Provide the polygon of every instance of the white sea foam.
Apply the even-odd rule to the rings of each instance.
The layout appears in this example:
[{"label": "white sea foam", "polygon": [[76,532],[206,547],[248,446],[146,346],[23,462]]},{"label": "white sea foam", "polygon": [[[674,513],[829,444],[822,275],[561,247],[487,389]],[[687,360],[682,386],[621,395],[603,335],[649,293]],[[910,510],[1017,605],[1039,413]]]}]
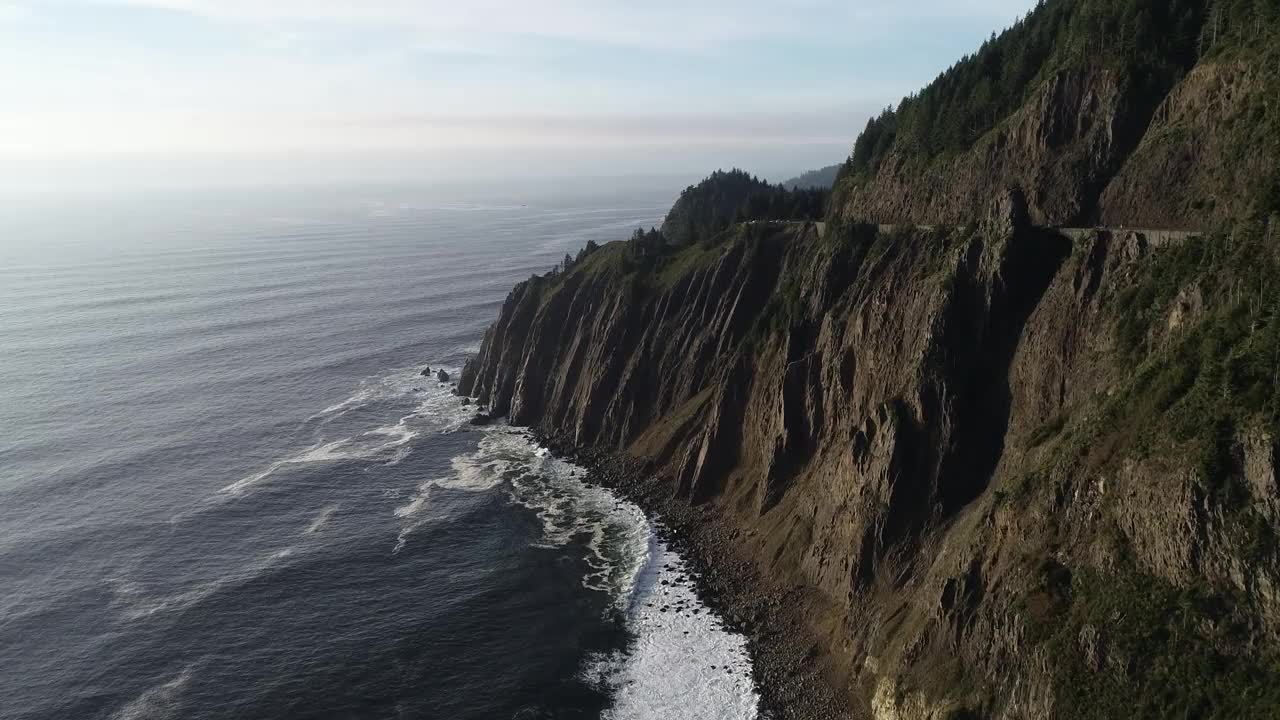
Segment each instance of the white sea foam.
[{"label": "white sea foam", "polygon": [[403,520],[393,551],[393,555],[402,550],[411,534],[431,519],[422,517],[429,504],[431,495],[438,489],[468,492],[483,492],[492,490],[508,480],[530,446],[523,436],[503,426],[490,426],[475,452],[454,457],[451,461],[451,474],[431,479],[420,484],[408,501],[393,510],[394,515]]},{"label": "white sea foam", "polygon": [[308,420],[311,420],[328,417],[350,409],[363,406],[366,402],[374,396],[374,389],[370,387],[363,387],[357,393],[343,401],[330,406],[309,417]]},{"label": "white sea foam", "polygon": [[544,448],[535,448],[529,474],[521,474],[512,483],[513,500],[539,513],[547,545],[561,546],[575,538],[586,538],[588,573],[583,582],[587,588],[612,594],[635,638],[626,651],[597,659],[586,673],[609,690],[615,703],[607,716],[616,720],[638,720],[658,717],[674,720],[688,719],[755,720],[759,700],[752,680],[745,638],[725,629],[721,621],[699,601],[683,560],[656,537],[651,525],[639,507],[606,489],[584,483],[585,471],[552,455]]},{"label": "white sea foam", "polygon": [[118,609],[123,617],[129,621],[145,620],[159,614],[177,612],[195,606],[228,585],[248,580],[263,574],[300,551],[295,545],[270,552],[255,562],[237,571],[215,579],[195,584],[181,591],[169,593],[152,593],[137,582],[122,578],[109,578],[105,581],[112,591],[112,606]]},{"label": "white sea foam", "polygon": [[180,611],[194,606],[213,594],[225,584],[222,580],[202,584],[186,591],[160,596],[142,596],[130,605],[121,608],[122,617],[130,621],[139,621],[148,619],[158,614]]},{"label": "white sea foam", "polygon": [[[355,409],[365,407],[377,402],[410,400],[417,403],[412,412],[400,416],[396,423],[372,428],[333,440],[321,440],[293,455],[273,462],[265,468],[226,485],[219,491],[222,496],[240,497],[270,478],[281,469],[289,466],[350,460],[373,460],[395,465],[407,455],[410,442],[424,432],[454,432],[466,425],[475,412],[452,393],[449,385],[421,376],[418,368],[402,368],[365,382],[352,396],[311,416],[308,421],[321,420],[324,425]],[[456,368],[445,368],[447,372],[456,373]]]},{"label": "white sea foam", "polygon": [[329,519],[338,509],[340,505],[331,505],[322,509],[312,521],[305,531],[305,534],[313,534],[317,532],[326,525]]},{"label": "white sea foam", "polygon": [[452,476],[425,482],[411,500],[395,510],[406,522],[397,541],[396,551],[402,548],[408,535],[421,525],[432,492],[439,488],[475,491],[505,489],[513,502],[534,511],[542,524],[541,546],[557,548],[579,539],[585,541],[589,570],[582,585],[615,598],[614,610],[623,613],[635,639],[625,651],[596,658],[583,673],[613,696],[614,703],[607,716],[613,720],[670,719],[756,720],[758,703],[745,638],[726,629],[720,620],[700,602],[681,558],[658,539],[640,508],[603,488],[585,483],[585,470],[556,457],[533,442],[529,433],[503,426],[491,427],[475,453],[454,458]]},{"label": "white sea foam", "polygon": [[[360,383],[355,393],[344,400],[329,406],[307,418],[308,421],[321,420],[331,420],[341,416],[352,410],[364,407],[378,401],[397,398],[412,394],[417,394],[427,400],[437,400],[456,397],[450,393],[447,385],[439,383],[434,377],[423,377],[419,366],[394,369],[376,377],[367,379]],[[459,372],[459,368],[433,366],[433,370],[444,369],[452,376]]]},{"label": "white sea foam", "polygon": [[274,462],[264,470],[245,477],[222,488],[221,493],[234,496],[241,496],[249,489],[267,479],[281,468],[291,465],[324,462],[370,456],[373,453],[343,452],[343,448],[351,444],[352,438],[345,438],[340,440],[314,445],[298,454],[288,458]]},{"label": "white sea foam", "polygon": [[609,691],[615,701],[607,716],[615,720],[638,720],[658,717],[674,720],[688,719],[755,720],[759,700],[750,673],[750,660],[744,637],[726,630],[720,620],[700,602],[682,559],[658,539],[640,508],[607,490],[584,483],[581,469],[551,456],[545,449],[538,449],[538,475],[549,479],[543,484],[520,489],[521,481],[515,482],[517,501],[536,510],[543,522],[546,541],[559,546],[575,537],[587,537],[587,562],[592,571],[583,579],[585,587],[612,594],[635,638],[626,651],[597,659],[586,672]]},{"label": "white sea foam", "polygon": [[481,492],[493,489],[505,480],[513,467],[518,463],[518,459],[511,456],[512,450],[519,451],[522,438],[504,433],[492,433],[479,440],[479,448],[473,453],[451,458],[451,474],[429,480],[421,484],[408,503],[395,509],[394,514],[399,517],[411,517],[424,508],[431,491],[435,488],[473,492]]},{"label": "white sea foam", "polygon": [[178,717],[182,706],[182,697],[192,677],[192,669],[189,665],[173,678],[163,683],[147,689],[112,715],[112,720],[160,720],[166,718]]},{"label": "white sea foam", "polygon": [[681,558],[659,541],[652,540],[646,565],[638,578],[628,614],[629,626],[635,637],[627,651],[599,658],[587,668],[586,676],[608,690],[615,701],[604,717],[614,720],[638,720],[659,717],[672,720],[756,720],[759,699],[751,675],[750,660],[744,637],[726,630],[719,619],[701,604],[693,587],[684,580],[687,570]]},{"label": "white sea foam", "polygon": [[542,523],[543,535],[541,544],[547,547],[562,547],[577,538],[584,538],[588,552],[585,560],[591,571],[582,580],[586,588],[608,593],[617,599],[618,607],[625,610],[637,578],[646,561],[652,532],[643,512],[635,505],[620,499],[609,490],[584,483],[585,470],[553,456],[547,449],[534,446],[530,443],[527,448],[532,451],[526,471],[515,476],[511,484],[511,498],[515,503],[533,510]]}]

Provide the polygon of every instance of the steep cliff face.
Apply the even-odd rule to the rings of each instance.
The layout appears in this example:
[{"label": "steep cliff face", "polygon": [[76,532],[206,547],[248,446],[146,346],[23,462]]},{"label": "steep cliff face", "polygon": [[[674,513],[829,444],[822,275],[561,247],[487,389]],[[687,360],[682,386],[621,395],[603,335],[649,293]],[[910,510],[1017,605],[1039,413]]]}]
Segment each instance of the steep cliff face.
[{"label": "steep cliff face", "polygon": [[1112,72],[1097,68],[1057,72],[1034,91],[1027,103],[962,154],[934,158],[922,156],[906,148],[892,150],[873,177],[848,181],[838,195],[836,210],[846,220],[885,223],[960,224],[970,221],[988,200],[1006,187],[1016,186],[1026,193],[1033,222],[1042,226],[1091,226],[1098,223],[1114,227],[1216,229],[1248,213],[1252,187],[1273,177],[1277,166],[1276,139],[1268,132],[1276,116],[1274,80],[1254,62],[1212,62],[1197,67],[1158,104],[1131,89]]},{"label": "steep cliff face", "polygon": [[1032,221],[1042,226],[1174,228],[1216,230],[1256,209],[1260,187],[1275,182],[1280,158],[1280,72],[1280,7],[1268,0],[1091,0],[1044,0],[1022,20],[952,66],[929,85],[869,122],[836,184],[832,213],[848,222],[962,224],[972,220],[995,193],[1007,187],[1019,187],[1028,198]]},{"label": "steep cliff face", "polygon": [[1100,219],[1104,224],[1143,227],[1220,227],[1247,214],[1251,185],[1274,174],[1279,159],[1274,153],[1275,138],[1266,116],[1275,114],[1275,87],[1268,87],[1267,71],[1253,63],[1224,61],[1199,65],[1163,100],[1140,144],[1126,160],[1120,171],[1110,180],[1100,199]]},{"label": "steep cliff face", "polygon": [[969,151],[953,156],[934,158],[920,155],[907,145],[893,149],[871,178],[849,190],[840,209],[846,218],[882,223],[958,224],[969,222],[992,197],[1011,184],[1024,189],[1034,223],[1045,226],[1085,225],[1098,214],[1097,202],[1102,189],[1137,144],[1154,107],[1145,107],[1113,72],[1100,68],[1058,71],[1035,90],[1025,105],[977,142]]},{"label": "steep cliff face", "polygon": [[740,554],[780,587],[801,589],[814,661],[850,702],[851,712],[883,718],[1165,717],[1192,707],[1197,717],[1265,717],[1277,710],[1280,606],[1275,538],[1280,505],[1276,477],[1275,356],[1280,350],[1280,295],[1259,283],[1275,257],[1255,246],[1211,245],[1198,240],[1158,246],[1139,233],[1099,232],[1077,240],[1033,228],[1016,196],[1004,196],[974,229],[882,233],[869,226],[766,224],[741,225],[715,240],[656,257],[634,257],[624,242],[606,246],[564,274],[532,279],[514,289],[459,386],[517,424],[640,457],[669,482],[669,491],[738,533]]}]

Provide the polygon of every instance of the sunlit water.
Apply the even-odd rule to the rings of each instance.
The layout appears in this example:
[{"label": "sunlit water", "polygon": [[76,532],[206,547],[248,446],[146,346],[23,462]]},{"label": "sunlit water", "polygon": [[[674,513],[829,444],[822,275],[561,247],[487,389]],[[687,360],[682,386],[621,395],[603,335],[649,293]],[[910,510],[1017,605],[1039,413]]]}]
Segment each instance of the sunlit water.
[{"label": "sunlit water", "polygon": [[454,373],[477,344],[513,283],[549,267],[588,240],[608,241],[659,221],[672,188],[614,198],[544,189],[448,199],[441,192],[382,188],[212,193],[7,203],[0,214],[0,718],[753,718],[755,702],[743,641],[707,612],[658,613],[657,604],[697,603],[690,590],[674,583],[682,568],[637,508],[585,483],[582,471],[551,456],[518,428],[469,426],[470,410],[442,384],[419,373],[425,363]]}]

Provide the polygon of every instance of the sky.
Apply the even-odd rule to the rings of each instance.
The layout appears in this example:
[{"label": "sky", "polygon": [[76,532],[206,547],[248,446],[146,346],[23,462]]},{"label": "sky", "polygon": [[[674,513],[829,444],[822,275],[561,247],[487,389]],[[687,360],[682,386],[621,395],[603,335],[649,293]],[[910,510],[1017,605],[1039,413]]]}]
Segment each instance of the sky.
[{"label": "sky", "polygon": [[702,172],[732,164],[773,176],[842,161],[868,116],[917,88],[1035,5],[1033,0],[327,0],[0,0],[0,167],[9,166],[0,184],[45,173],[51,181],[85,170],[112,173],[123,181],[188,174],[229,177],[238,173],[285,180],[352,173],[460,177]]}]

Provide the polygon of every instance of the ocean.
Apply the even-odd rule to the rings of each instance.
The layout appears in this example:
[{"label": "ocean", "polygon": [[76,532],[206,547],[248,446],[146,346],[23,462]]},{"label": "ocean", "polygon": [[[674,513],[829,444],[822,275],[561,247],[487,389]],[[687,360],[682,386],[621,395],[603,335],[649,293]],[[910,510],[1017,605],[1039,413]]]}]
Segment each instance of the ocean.
[{"label": "ocean", "polygon": [[637,507],[585,482],[585,472],[549,454],[519,427],[469,425],[474,410],[422,368],[443,368],[455,377],[515,282],[544,271],[588,241],[606,242],[658,223],[681,185],[652,180],[614,192],[605,181],[466,191],[398,186],[233,189],[39,198],[0,202],[0,718],[11,720],[210,718],[751,719],[758,712],[745,642],[709,612],[658,612],[656,605],[699,604],[693,590],[677,581],[685,568]]}]

